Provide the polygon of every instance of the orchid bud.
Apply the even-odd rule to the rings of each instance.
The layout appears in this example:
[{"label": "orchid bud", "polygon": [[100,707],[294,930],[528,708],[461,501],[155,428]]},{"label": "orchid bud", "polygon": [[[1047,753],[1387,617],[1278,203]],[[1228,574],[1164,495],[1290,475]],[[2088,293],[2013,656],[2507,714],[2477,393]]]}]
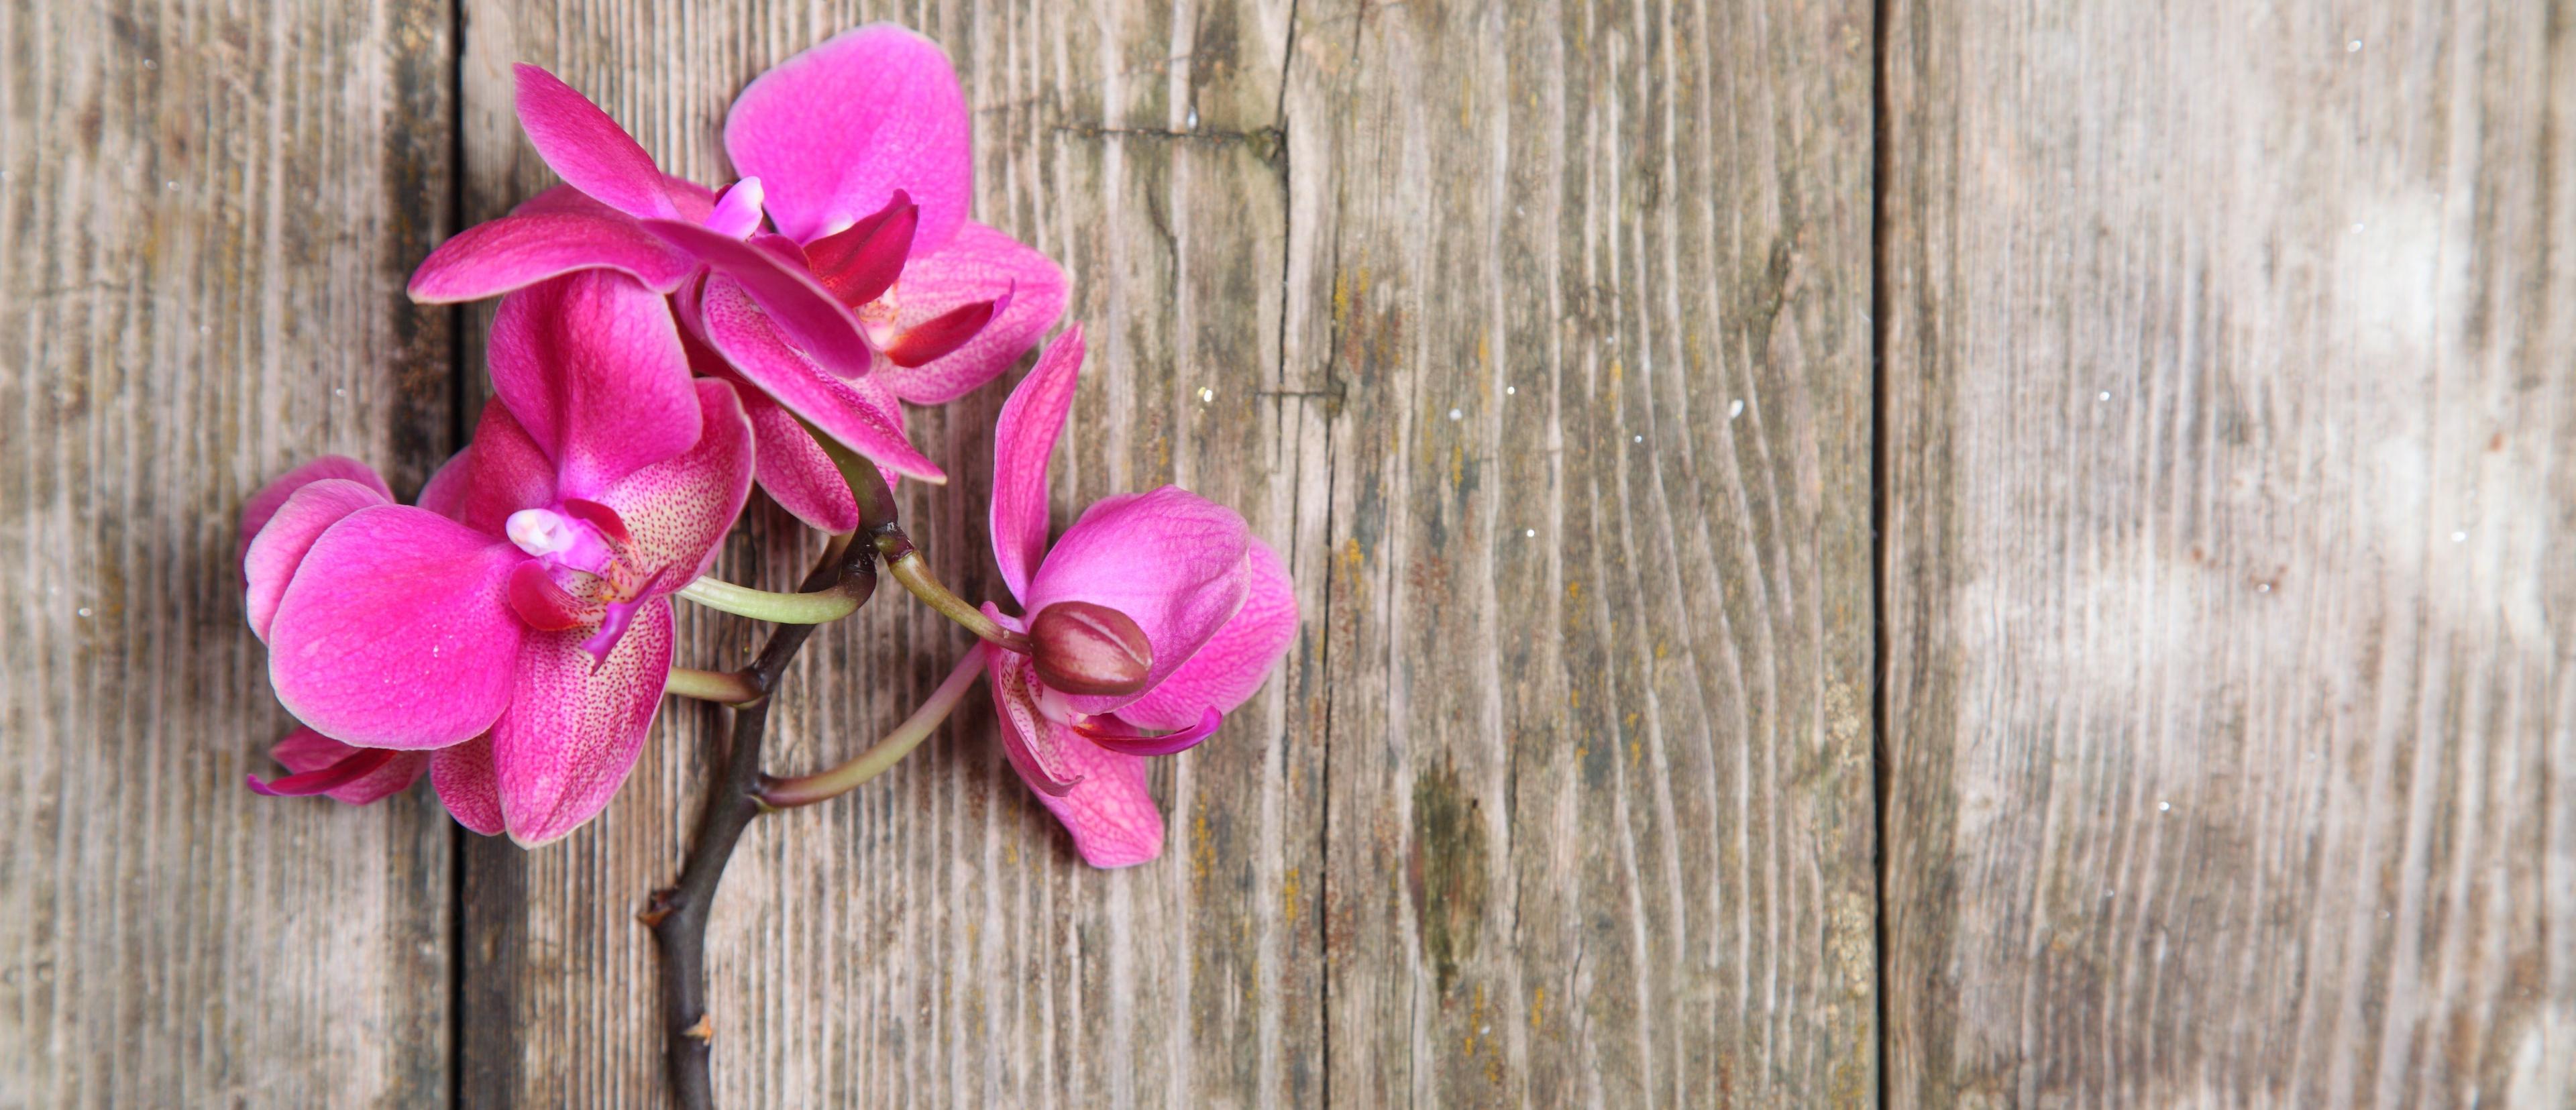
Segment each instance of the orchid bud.
[{"label": "orchid bud", "polygon": [[1051,689],[1075,695],[1122,695],[1143,690],[1153,662],[1152,645],[1134,620],[1115,609],[1089,602],[1065,600],[1040,610],[1029,625],[1032,662],[1041,680]]}]

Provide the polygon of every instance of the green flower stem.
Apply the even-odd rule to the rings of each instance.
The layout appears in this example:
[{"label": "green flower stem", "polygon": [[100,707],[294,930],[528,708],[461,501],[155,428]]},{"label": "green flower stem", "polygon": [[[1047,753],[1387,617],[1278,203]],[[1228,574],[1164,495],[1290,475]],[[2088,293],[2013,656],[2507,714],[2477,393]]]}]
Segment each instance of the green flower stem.
[{"label": "green flower stem", "polygon": [[844,590],[831,589],[809,593],[781,593],[744,587],[709,577],[700,577],[678,591],[678,595],[704,606],[724,612],[778,624],[822,624],[847,616],[858,608],[858,600]]},{"label": "green flower stem", "polygon": [[873,779],[907,756],[941,724],[983,672],[983,649],[970,650],[929,698],[914,713],[874,745],[848,762],[816,774],[786,779],[765,778],[758,796],[762,804],[775,810],[813,804],[839,796]]},{"label": "green flower stem", "polygon": [[665,689],[667,693],[700,700],[739,706],[765,696],[752,676],[738,671],[711,671],[674,666],[670,669]]},{"label": "green flower stem", "polygon": [[1005,628],[940,583],[917,551],[899,534],[880,534],[875,541],[887,572],[918,599],[986,641],[1004,649],[1027,655],[1032,648],[1026,636]]},{"label": "green flower stem", "polygon": [[917,598],[986,641],[1016,653],[1029,654],[1030,644],[1024,635],[1007,630],[940,583],[895,521],[891,492],[879,468],[807,422],[808,434],[835,464],[857,500],[861,518],[860,530],[869,535],[886,570]]}]

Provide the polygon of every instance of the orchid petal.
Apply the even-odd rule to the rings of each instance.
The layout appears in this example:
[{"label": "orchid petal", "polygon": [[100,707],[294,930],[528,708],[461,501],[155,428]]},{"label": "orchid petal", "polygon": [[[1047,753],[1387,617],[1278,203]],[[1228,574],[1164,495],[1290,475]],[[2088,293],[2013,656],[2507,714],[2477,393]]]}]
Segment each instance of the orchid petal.
[{"label": "orchid petal", "polygon": [[[987,679],[1002,727],[1003,750],[1015,770],[1032,789],[1047,797],[1061,797],[1082,780],[1082,772],[1066,763],[1063,755],[1070,743],[1078,741],[1063,724],[1047,717],[1037,704],[1041,689],[1026,656],[986,646]],[[1002,616],[989,604],[984,608],[988,616]],[[1004,626],[1020,632],[1016,621],[1007,621]]]},{"label": "orchid petal", "polygon": [[844,230],[806,244],[802,252],[818,281],[844,304],[855,306],[874,301],[892,287],[904,270],[917,230],[919,209],[900,188],[885,208]]},{"label": "orchid petal", "polygon": [[329,528],[362,509],[390,504],[392,499],[377,487],[342,478],[327,478],[303,485],[268,517],[266,523],[243,556],[242,569],[246,585],[245,614],[255,635],[265,642],[279,603],[309,551]]},{"label": "orchid petal", "polygon": [[856,500],[835,464],[796,418],[766,395],[755,389],[742,391],[740,398],[753,429],[755,472],[758,484],[783,508],[803,522],[819,530],[835,534],[855,531],[859,522]]},{"label": "orchid petal", "polygon": [[272,517],[298,490],[311,483],[326,479],[343,479],[369,486],[390,503],[395,498],[382,478],[368,465],[346,456],[328,455],[299,466],[258,490],[244,503],[238,542],[234,562],[239,569],[251,544]]},{"label": "orchid petal", "polygon": [[249,784],[255,792],[273,796],[303,796],[321,793],[349,805],[368,805],[406,789],[427,769],[431,754],[351,747],[301,726],[272,746],[270,756],[292,773],[287,777],[262,782],[253,776]]},{"label": "orchid petal", "polygon": [[523,129],[543,160],[569,185],[631,216],[669,218],[680,214],[663,183],[663,174],[631,136],[594,103],[544,69],[523,63],[515,65],[517,113]]},{"label": "orchid petal", "polygon": [[763,219],[764,188],[758,177],[747,177],[737,181],[721,193],[706,223],[708,227],[718,233],[737,238],[746,238],[758,229]]},{"label": "orchid petal", "polygon": [[489,727],[509,703],[512,669],[524,628],[502,600],[509,574],[526,556],[515,547],[423,509],[386,505],[360,510],[337,523],[315,543],[286,591],[270,627],[270,681],[281,703],[303,723],[342,743],[401,749],[437,748],[460,742]]},{"label": "orchid petal", "polygon": [[866,375],[874,362],[873,353],[854,318],[838,299],[793,261],[754,244],[731,239],[697,225],[670,221],[647,221],[644,226],[670,243],[697,256],[716,271],[727,276],[775,322],[776,328],[807,356],[844,379]]},{"label": "orchid petal", "polygon": [[[1166,486],[1145,494],[1116,497],[1096,503],[1048,552],[1026,591],[1025,606],[1033,614],[1061,601],[1087,601],[1118,610],[1136,621],[1153,647],[1153,662],[1145,689],[1152,690],[1197,653],[1242,606],[1249,590],[1249,531],[1238,513],[1173,486]],[[1096,714],[1116,711],[1142,695],[1068,695],[1067,702],[1077,713]]]},{"label": "orchid petal", "polygon": [[414,301],[427,304],[469,302],[517,290],[561,275],[596,268],[620,272],[662,294],[674,292],[699,265],[695,257],[652,234],[625,214],[603,210],[601,214],[552,211],[511,215],[476,225],[441,243],[416,270],[407,290]]},{"label": "orchid petal", "polygon": [[676,572],[667,589],[676,590],[701,573],[736,520],[748,496],[754,468],[753,433],[732,385],[720,380],[702,378],[693,383],[704,433],[685,454],[629,474],[601,493],[599,501],[616,512],[625,525],[629,558],[642,569]]},{"label": "orchid petal", "polygon": [[940,469],[913,447],[904,433],[901,408],[883,387],[868,377],[846,380],[835,376],[787,344],[738,284],[726,279],[710,279],[700,309],[709,340],[745,380],[850,449],[894,471],[932,481],[945,481]]},{"label": "orchid petal", "polygon": [[998,313],[1008,310],[1014,291],[1007,289],[997,298],[964,305],[905,331],[883,351],[887,360],[897,368],[917,368],[954,352],[975,338]]},{"label": "orchid petal", "polygon": [[921,405],[944,404],[1002,375],[1061,317],[1070,289],[1066,275],[1053,260],[991,227],[970,221],[938,252],[913,257],[906,265],[896,290],[899,329],[911,329],[966,304],[995,299],[1008,289],[1012,299],[960,348],[915,367],[879,367],[886,385],[902,400]]},{"label": "orchid petal", "polygon": [[484,836],[498,835],[506,827],[499,799],[498,780],[493,758],[491,736],[487,733],[431,754],[431,781],[442,803],[461,825]]},{"label": "orchid petal", "polygon": [[1250,541],[1248,592],[1242,608],[1203,646],[1161,681],[1116,712],[1119,719],[1148,730],[1182,729],[1201,719],[1204,711],[1232,712],[1255,692],[1296,636],[1299,606],[1287,570],[1271,547],[1256,537]]},{"label": "orchid petal", "polygon": [[592,606],[563,588],[544,564],[531,558],[519,564],[513,571],[507,584],[506,597],[513,612],[531,628],[541,631],[559,631],[580,627],[588,623]]},{"label": "orchid petal", "polygon": [[471,528],[493,536],[504,535],[507,518],[518,510],[552,505],[557,499],[555,465],[504,404],[488,403],[483,407],[472,444],[464,456],[467,469],[459,484],[453,513],[446,513]]},{"label": "orchid petal", "polygon": [[922,209],[916,243],[926,250],[942,246],[964,220],[973,189],[971,123],[960,84],[944,52],[932,41],[901,27],[880,23],[852,29],[782,62],[752,82],[735,101],[725,122],[725,147],[736,172],[762,177],[770,194],[768,210],[781,231],[802,242],[821,238],[884,206],[897,188],[907,190]]},{"label": "orchid petal", "polygon": [[1199,720],[1188,727],[1156,734],[1139,731],[1121,715],[1090,718],[1094,723],[1072,726],[1075,733],[1109,750],[1135,756],[1159,756],[1177,753],[1201,743],[1220,728],[1224,720],[1224,713],[1212,706],[1203,710]]},{"label": "orchid petal", "polygon": [[531,633],[519,653],[516,688],[508,710],[492,728],[492,752],[505,826],[515,842],[532,847],[567,835],[606,806],[632,769],[658,708],[672,655],[672,614],[667,600],[645,605],[607,660],[595,660],[580,647],[581,632]]},{"label": "orchid petal", "polygon": [[1079,322],[1053,341],[1005,402],[996,421],[993,492],[989,509],[989,525],[997,564],[1014,597],[1025,599],[1030,581],[1046,552],[1049,533],[1048,461],[1070,408],[1085,350],[1084,332]]},{"label": "orchid petal", "polygon": [[586,271],[545,282],[504,297],[491,329],[489,362],[496,394],[556,465],[560,496],[589,496],[629,473],[680,454],[699,438],[699,413],[684,352],[664,297],[619,274]]}]

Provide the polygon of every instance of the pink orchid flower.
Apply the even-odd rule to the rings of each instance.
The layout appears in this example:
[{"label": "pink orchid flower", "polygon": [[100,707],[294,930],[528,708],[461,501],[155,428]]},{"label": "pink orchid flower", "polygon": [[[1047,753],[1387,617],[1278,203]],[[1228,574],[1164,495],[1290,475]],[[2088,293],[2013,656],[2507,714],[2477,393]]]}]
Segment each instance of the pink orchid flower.
[{"label": "pink orchid flower", "polygon": [[669,594],[700,575],[747,498],[753,462],[750,425],[729,383],[691,379],[678,333],[659,295],[619,273],[595,270],[543,282],[505,297],[493,326],[490,361],[498,401],[485,406],[473,444],[432,478],[417,508],[392,504],[380,479],[343,459],[304,468],[253,500],[256,534],[244,553],[248,620],[270,649],[271,682],[280,700],[316,737],[289,736],[276,755],[296,774],[266,789],[372,800],[383,780],[426,755],[435,788],[460,823],[532,846],[564,836],[603,808],[631,769],[663,695],[673,643]]},{"label": "pink orchid flower", "polygon": [[[1143,757],[1178,752],[1203,740],[1256,689],[1295,636],[1298,609],[1285,566],[1234,511],[1172,486],[1096,502],[1049,547],[1048,460],[1070,408],[1085,347],[1078,325],[1053,342],[1006,402],[998,419],[990,521],[995,557],[1007,587],[1033,617],[1027,624],[987,604],[986,614],[1016,632],[1039,628],[1036,658],[981,644],[1009,762],[1071,833],[1079,855],[1098,868],[1126,866],[1155,859],[1163,846],[1163,821],[1146,788]],[[1147,643],[1114,693],[1083,693],[1080,682],[1049,681],[1048,651],[1068,645],[1115,659],[1133,643],[1135,631]]]},{"label": "pink orchid flower", "polygon": [[[1066,277],[1047,257],[965,216],[972,193],[971,122],[955,73],[938,46],[898,26],[856,28],[792,58],[752,82],[731,107],[725,130],[726,151],[743,178],[720,196],[667,176],[601,109],[540,68],[518,66],[519,117],[540,154],[569,184],[442,245],[414,276],[413,296],[424,301],[471,300],[577,267],[614,267],[671,294],[687,330],[716,356],[700,369],[753,386],[743,397],[756,431],[758,480],[787,510],[818,528],[845,532],[857,526],[856,504],[828,456],[811,441],[799,418],[893,473],[943,481],[942,471],[909,443],[899,402],[940,405],[1000,375],[1059,317],[1066,299]],[[759,230],[764,209],[777,231]]]}]

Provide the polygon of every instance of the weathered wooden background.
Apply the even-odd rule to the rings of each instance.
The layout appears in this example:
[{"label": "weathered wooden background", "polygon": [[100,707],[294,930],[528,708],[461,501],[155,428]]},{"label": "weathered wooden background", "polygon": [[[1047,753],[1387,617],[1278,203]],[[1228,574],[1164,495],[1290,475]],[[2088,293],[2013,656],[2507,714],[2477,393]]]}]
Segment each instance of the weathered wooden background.
[{"label": "weathered wooden background", "polygon": [[[718,712],[678,701],[621,800],[569,841],[529,854],[458,832],[422,793],[369,809],[255,799],[239,783],[283,729],[229,564],[241,499],[298,459],[333,450],[374,461],[408,494],[470,426],[488,311],[414,308],[402,282],[431,245],[549,182],[512,121],[507,63],[541,62],[593,96],[675,171],[720,181],[723,107],[759,70],[852,23],[892,17],[948,44],[978,111],[979,214],[1063,260],[1095,354],[1057,475],[1058,505],[1172,480],[1238,506],[1292,563],[1306,620],[1283,669],[1217,740],[1155,771],[1171,834],[1157,865],[1086,870],[1000,760],[980,698],[916,758],[851,799],[755,824],[714,925],[717,1084],[733,1105],[2576,1105],[2576,9],[2552,3],[2081,4],[1820,0],[1456,3],[1343,0],[654,5],[466,0],[0,3],[0,1071],[0,1105],[640,1105],[660,1098],[649,937],[629,916],[672,873]],[[894,594],[808,651],[782,703],[779,766],[821,766],[900,719],[965,641]],[[904,491],[912,532],[970,597],[997,589],[979,534],[998,384],[914,425],[954,482]],[[773,510],[730,545],[726,574],[782,582],[802,560]],[[697,613],[683,650],[716,664],[746,650],[749,626]]]}]

